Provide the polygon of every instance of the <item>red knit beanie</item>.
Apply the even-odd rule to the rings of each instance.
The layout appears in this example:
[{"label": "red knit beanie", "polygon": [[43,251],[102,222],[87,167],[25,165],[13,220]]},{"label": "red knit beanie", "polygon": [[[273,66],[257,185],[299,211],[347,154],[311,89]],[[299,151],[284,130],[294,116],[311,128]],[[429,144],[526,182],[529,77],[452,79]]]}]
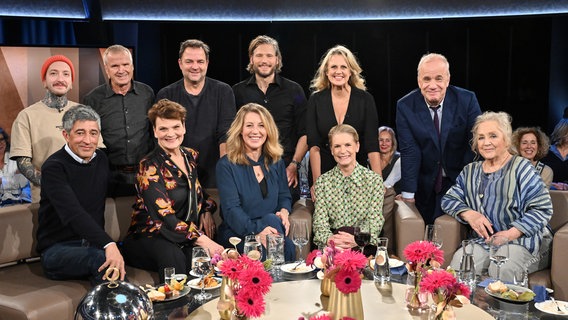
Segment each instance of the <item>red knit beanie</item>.
[{"label": "red knit beanie", "polygon": [[75,71],[74,72],[74,67],[70,59],[62,55],[54,55],[45,60],[41,69],[41,80],[45,82],[46,74],[46,73],[50,65],[55,62],[60,61],[65,63],[69,65],[71,72],[72,81],[74,81]]}]

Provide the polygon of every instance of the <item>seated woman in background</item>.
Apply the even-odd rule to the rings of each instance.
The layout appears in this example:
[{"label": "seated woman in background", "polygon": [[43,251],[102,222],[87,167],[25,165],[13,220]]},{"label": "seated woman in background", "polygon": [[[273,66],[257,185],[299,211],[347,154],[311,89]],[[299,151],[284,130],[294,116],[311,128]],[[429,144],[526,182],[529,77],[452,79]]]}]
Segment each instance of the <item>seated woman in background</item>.
[{"label": "seated woman in background", "polygon": [[[492,235],[502,235],[509,239],[509,259],[501,268],[500,276],[503,281],[512,281],[514,273],[520,269],[532,272],[546,268],[549,262],[550,248],[552,237],[548,225],[552,212],[551,198],[542,180],[530,162],[523,157],[512,155],[510,151],[512,130],[510,116],[506,113],[485,112],[477,118],[473,128],[472,150],[482,156],[484,160],[470,163],[462,170],[455,183],[444,196],[441,203],[443,211],[456,218],[459,222],[469,225],[472,229],[470,236],[475,241],[474,256],[475,266],[478,274],[488,268],[490,276],[495,278],[498,270],[494,263],[490,265],[488,241]],[[462,252],[461,248],[454,255],[450,266],[458,270]]]},{"label": "seated woman in background", "polygon": [[551,135],[551,145],[548,154],[540,160],[552,169],[554,176],[553,178],[552,189],[563,190],[568,190],[568,118],[562,118],[555,127]]},{"label": "seated woman in background", "polygon": [[387,126],[383,126],[378,129],[379,135],[378,139],[379,143],[379,150],[380,154],[382,174],[384,181],[383,183],[386,188],[393,188],[396,194],[400,193],[399,185],[398,183],[401,178],[401,165],[400,154],[397,150],[397,142],[395,133],[393,129]]},{"label": "seated woman in background", "polygon": [[[281,158],[284,150],[279,143],[278,129],[271,115],[267,109],[255,103],[249,103],[240,108],[228,132],[226,147],[227,154],[219,160],[216,167],[217,181],[223,217],[223,222],[219,227],[217,241],[226,247],[230,247],[229,237],[238,237],[243,240],[246,235],[258,235],[262,243],[266,247],[266,234],[278,234],[288,235],[290,224],[288,217],[291,210],[291,196],[287,183],[287,177],[284,162]],[[294,261],[295,249],[292,241],[286,236],[285,241],[285,261]],[[237,246],[242,253],[244,240]]]},{"label": "seated woman in background", "polygon": [[10,151],[9,135],[0,127],[0,207],[14,204],[31,202],[31,197],[29,185],[29,182],[18,170],[16,161],[10,159]]},{"label": "seated woman in background", "polygon": [[549,140],[545,133],[541,131],[541,129],[537,127],[519,127],[513,133],[513,137],[512,139],[514,147],[521,156],[531,161],[531,162],[543,180],[547,188],[550,188],[553,178],[553,172],[550,167],[539,161],[542,158],[547,155],[549,148]]},{"label": "seated woman in background", "polygon": [[156,148],[141,160],[137,177],[137,196],[129,232],[124,242],[123,252],[127,264],[144,269],[160,272],[160,281],[164,281],[163,268],[174,267],[177,273],[189,273],[192,250],[194,246],[204,247],[212,254],[223,251],[223,247],[211,240],[208,235],[212,235],[215,227],[211,216],[216,209],[216,204],[202,189],[197,176],[195,159],[198,153],[190,148],[181,147],[185,132],[186,109],[177,103],[163,99],[153,105],[148,114],[157,142]]},{"label": "seated woman in background", "polygon": [[359,164],[356,157],[360,147],[357,131],[351,125],[341,124],[333,127],[329,132],[328,138],[331,152],[337,164],[334,168],[320,176],[315,185],[316,200],[313,227],[315,245],[324,246],[332,239],[336,246],[346,249],[358,246],[352,233],[341,231],[350,229],[362,221],[368,222],[371,236],[370,244],[376,245],[384,222],[382,213],[384,190],[383,182],[381,176]]}]

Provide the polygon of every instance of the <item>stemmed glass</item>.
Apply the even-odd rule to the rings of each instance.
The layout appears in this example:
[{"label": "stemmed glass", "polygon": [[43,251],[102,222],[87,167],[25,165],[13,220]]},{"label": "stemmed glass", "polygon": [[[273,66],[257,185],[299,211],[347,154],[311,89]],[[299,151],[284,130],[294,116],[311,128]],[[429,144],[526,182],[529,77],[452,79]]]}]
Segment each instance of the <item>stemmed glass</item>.
[{"label": "stemmed glass", "polygon": [[291,226],[289,233],[294,243],[298,248],[298,258],[297,262],[303,261],[302,256],[302,252],[303,246],[305,246],[308,242],[309,237],[308,232],[308,226],[306,221],[295,221]]},{"label": "stemmed glass", "polygon": [[489,242],[490,252],[490,260],[497,265],[497,273],[496,280],[500,280],[500,269],[503,264],[509,259],[509,240],[507,237],[499,235],[492,235]]},{"label": "stemmed glass", "polygon": [[368,220],[360,220],[356,225],[354,231],[354,239],[358,246],[361,253],[364,253],[364,248],[369,244],[371,237],[369,222]]},{"label": "stemmed glass", "polygon": [[424,236],[424,241],[427,241],[433,243],[439,249],[442,247],[443,241],[441,238],[441,227],[440,225],[436,225],[430,224],[432,225],[426,225]]},{"label": "stemmed glass", "polygon": [[204,279],[206,275],[210,273],[211,267],[211,259],[209,253],[204,248],[200,247],[194,247],[192,250],[192,269],[194,273],[200,276],[201,282],[201,292],[194,296],[196,300],[200,301],[200,302],[211,298],[213,294],[204,292],[205,283]]}]

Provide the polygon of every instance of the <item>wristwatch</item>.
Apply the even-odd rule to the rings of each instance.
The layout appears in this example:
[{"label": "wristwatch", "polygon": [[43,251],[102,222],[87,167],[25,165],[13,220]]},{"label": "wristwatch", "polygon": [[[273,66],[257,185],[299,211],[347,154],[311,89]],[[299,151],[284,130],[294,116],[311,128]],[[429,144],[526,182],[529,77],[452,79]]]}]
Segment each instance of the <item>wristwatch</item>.
[{"label": "wristwatch", "polygon": [[298,168],[301,166],[301,163],[295,160],[293,160],[289,163],[295,164]]}]

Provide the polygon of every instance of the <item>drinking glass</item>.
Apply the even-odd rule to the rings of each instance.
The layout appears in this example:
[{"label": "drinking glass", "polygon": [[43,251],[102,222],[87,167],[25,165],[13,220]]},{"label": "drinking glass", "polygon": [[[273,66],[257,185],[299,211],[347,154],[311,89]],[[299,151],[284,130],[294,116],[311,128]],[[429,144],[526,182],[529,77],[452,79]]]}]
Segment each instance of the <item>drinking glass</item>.
[{"label": "drinking glass", "polygon": [[424,241],[427,241],[433,243],[439,249],[442,247],[443,241],[441,237],[441,226],[439,225],[426,225],[424,236]]},{"label": "drinking glass", "polygon": [[375,282],[383,283],[390,281],[390,270],[388,253],[387,249],[388,245],[388,238],[384,237],[380,237],[378,240],[377,247],[375,262],[375,266],[373,274]]},{"label": "drinking glass", "polygon": [[459,277],[459,281],[466,284],[471,288],[475,288],[476,276],[475,264],[473,258],[474,244],[473,240],[462,240],[462,257],[460,262],[460,266],[458,272]]},{"label": "drinking glass", "polygon": [[192,269],[194,273],[200,276],[201,282],[201,292],[193,297],[197,300],[201,302],[211,298],[213,295],[204,291],[205,282],[204,279],[206,275],[210,273],[211,267],[211,259],[209,253],[204,248],[200,247],[194,247],[192,250]]},{"label": "drinking glass", "polygon": [[298,257],[297,262],[303,261],[302,256],[302,252],[303,246],[305,246],[308,242],[309,237],[308,232],[308,226],[306,221],[295,221],[290,228],[289,234],[292,239],[294,243],[298,248]]},{"label": "drinking glass", "polygon": [[528,287],[528,270],[524,268],[519,268],[514,272],[513,277],[513,283],[516,285],[524,287]]},{"label": "drinking glass", "polygon": [[256,235],[247,235],[246,237],[245,235],[244,250],[244,255],[248,256],[250,258],[256,260],[260,260],[262,255],[262,245],[258,236]]},{"label": "drinking glass", "polygon": [[266,243],[267,257],[265,258],[272,260],[272,268],[271,272],[275,280],[280,280],[281,276],[281,265],[285,263],[284,253],[285,239],[282,234],[268,234],[266,237]]},{"label": "drinking glass", "polygon": [[361,220],[355,225],[354,232],[354,237],[355,241],[359,247],[359,251],[364,254],[364,249],[369,243],[371,238],[369,221],[367,220]]},{"label": "drinking glass", "polygon": [[172,276],[175,274],[175,268],[173,267],[167,267],[165,268],[164,269],[164,283],[170,285],[171,283]]},{"label": "drinking glass", "polygon": [[509,239],[506,237],[498,235],[492,235],[489,242],[490,252],[490,260],[497,265],[497,273],[496,280],[500,280],[500,269],[503,264],[509,259],[509,244],[508,246]]}]

